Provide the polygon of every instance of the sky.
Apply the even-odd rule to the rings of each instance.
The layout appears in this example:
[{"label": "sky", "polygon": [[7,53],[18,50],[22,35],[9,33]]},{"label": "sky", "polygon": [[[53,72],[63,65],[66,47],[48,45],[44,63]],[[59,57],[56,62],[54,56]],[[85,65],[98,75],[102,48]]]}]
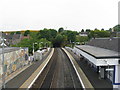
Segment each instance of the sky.
[{"label": "sky", "polygon": [[14,31],[21,30],[40,30],[46,28],[57,29],[57,30],[61,27],[65,28],[63,29],[79,31],[82,29],[94,29],[96,28],[101,29],[103,28],[107,30],[108,29],[118,24],[118,3],[120,0],[0,0],[0,31],[5,31],[14,30]]}]

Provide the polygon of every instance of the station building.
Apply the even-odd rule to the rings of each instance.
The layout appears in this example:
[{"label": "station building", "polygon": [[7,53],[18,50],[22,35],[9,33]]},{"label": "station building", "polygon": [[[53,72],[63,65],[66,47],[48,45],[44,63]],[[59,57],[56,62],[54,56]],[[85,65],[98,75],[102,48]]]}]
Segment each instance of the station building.
[{"label": "station building", "polygon": [[104,79],[107,78],[112,84],[114,89],[115,88],[120,88],[120,45],[119,47],[120,43],[120,38],[114,37],[116,38],[100,38],[92,39],[85,45],[76,45],[73,49],[71,48],[72,51],[78,55],[86,60],[91,67],[93,67],[96,73],[99,73],[100,78]]}]

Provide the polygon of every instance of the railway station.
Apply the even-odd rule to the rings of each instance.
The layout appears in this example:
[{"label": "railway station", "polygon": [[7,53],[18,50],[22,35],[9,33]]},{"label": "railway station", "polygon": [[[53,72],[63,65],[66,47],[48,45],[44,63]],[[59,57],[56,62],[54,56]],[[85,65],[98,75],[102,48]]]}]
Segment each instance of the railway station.
[{"label": "railway station", "polygon": [[95,38],[97,39],[93,39],[85,45],[77,45],[72,49],[71,50],[76,54],[81,57],[82,60],[84,58],[88,64],[89,66],[90,64],[91,68],[93,68],[96,73],[99,73],[99,77],[102,79],[108,79],[108,80],[113,86],[113,88],[120,88],[120,76],[119,78],[120,74],[120,57],[119,53],[120,49],[118,46],[120,42],[119,43],[120,39],[120,38]]}]

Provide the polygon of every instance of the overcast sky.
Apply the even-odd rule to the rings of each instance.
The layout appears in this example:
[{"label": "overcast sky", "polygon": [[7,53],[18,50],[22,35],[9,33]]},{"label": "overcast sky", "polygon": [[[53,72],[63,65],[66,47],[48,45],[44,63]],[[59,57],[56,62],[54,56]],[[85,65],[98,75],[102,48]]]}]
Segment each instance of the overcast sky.
[{"label": "overcast sky", "polygon": [[100,28],[108,29],[118,24],[118,1],[120,0],[0,0],[0,30],[23,30],[27,29],[34,30],[39,30],[45,28],[51,28],[58,29],[59,27],[63,27],[64,29],[75,30],[79,31],[82,29],[96,29],[94,28],[102,29]]}]

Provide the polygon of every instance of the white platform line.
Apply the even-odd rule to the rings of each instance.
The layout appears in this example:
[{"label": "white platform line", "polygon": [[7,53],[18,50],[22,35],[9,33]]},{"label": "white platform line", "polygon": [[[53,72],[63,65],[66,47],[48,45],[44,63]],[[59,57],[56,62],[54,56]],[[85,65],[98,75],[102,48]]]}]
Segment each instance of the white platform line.
[{"label": "white platform line", "polygon": [[62,48],[65,52],[69,58],[75,70],[80,81],[83,89],[86,90],[85,85],[84,85],[82,80],[74,64],[72,60],[71,59],[71,58],[68,53],[64,48]]},{"label": "white platform line", "polygon": [[46,60],[48,61],[44,64],[44,65],[40,71],[31,83],[28,87],[27,90],[29,90],[37,79],[44,69],[46,67],[52,56],[54,51],[54,49],[52,49],[52,51],[49,56],[48,56]]}]

